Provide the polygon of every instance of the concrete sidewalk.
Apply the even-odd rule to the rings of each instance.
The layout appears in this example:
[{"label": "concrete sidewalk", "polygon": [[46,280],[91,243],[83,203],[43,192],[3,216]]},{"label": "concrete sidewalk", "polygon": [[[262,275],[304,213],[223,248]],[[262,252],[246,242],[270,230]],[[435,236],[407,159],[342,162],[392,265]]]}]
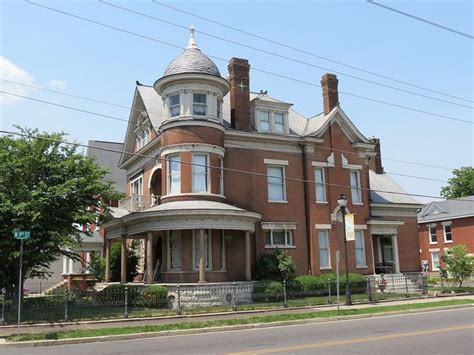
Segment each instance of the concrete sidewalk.
[{"label": "concrete sidewalk", "polygon": [[[196,322],[226,319],[239,319],[260,316],[297,313],[306,313],[318,311],[328,311],[337,309],[337,305],[324,305],[326,306],[302,307],[297,308],[242,311],[233,313],[229,312],[208,314],[201,314],[161,317],[104,320],[98,321],[89,321],[54,323],[48,324],[22,325],[20,329],[20,333],[40,333],[66,330],[89,329],[94,329],[118,327],[128,327],[177,323],[184,322]],[[350,306],[340,305],[340,309],[358,309],[371,308],[379,306],[387,306],[433,302],[439,302],[449,300],[470,299],[474,300],[474,295],[469,295],[465,296],[423,297],[425,298],[392,301],[388,301],[366,304],[357,304]],[[16,326],[10,325],[0,327],[0,338],[16,334],[18,330]]]}]

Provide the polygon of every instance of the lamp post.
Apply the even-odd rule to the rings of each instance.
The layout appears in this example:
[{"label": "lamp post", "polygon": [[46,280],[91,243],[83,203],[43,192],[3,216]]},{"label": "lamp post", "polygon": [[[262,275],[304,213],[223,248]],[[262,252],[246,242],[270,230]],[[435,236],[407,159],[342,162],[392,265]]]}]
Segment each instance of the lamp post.
[{"label": "lamp post", "polygon": [[345,305],[349,306],[352,305],[350,290],[349,285],[349,276],[348,257],[347,248],[346,229],[345,218],[346,212],[347,198],[342,193],[338,198],[337,202],[340,208],[342,216],[343,230],[344,240],[345,262]]}]

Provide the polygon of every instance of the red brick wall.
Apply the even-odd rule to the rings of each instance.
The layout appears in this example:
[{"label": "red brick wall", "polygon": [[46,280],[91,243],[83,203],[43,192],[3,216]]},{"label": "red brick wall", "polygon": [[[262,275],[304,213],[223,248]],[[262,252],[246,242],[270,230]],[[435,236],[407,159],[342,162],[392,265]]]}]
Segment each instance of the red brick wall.
[{"label": "red brick wall", "polygon": [[[432,271],[432,264],[431,255],[429,249],[439,249],[440,255],[444,255],[444,249],[449,248],[455,245],[463,244],[467,246],[470,253],[474,254],[474,217],[469,217],[465,218],[455,219],[451,220],[452,243],[445,243],[444,238],[444,232],[442,223],[446,221],[420,223],[418,226],[418,232],[421,255],[421,260],[427,260],[429,264],[429,270]],[[437,224],[436,225],[437,242],[434,244],[430,244],[428,225],[433,223]]]}]

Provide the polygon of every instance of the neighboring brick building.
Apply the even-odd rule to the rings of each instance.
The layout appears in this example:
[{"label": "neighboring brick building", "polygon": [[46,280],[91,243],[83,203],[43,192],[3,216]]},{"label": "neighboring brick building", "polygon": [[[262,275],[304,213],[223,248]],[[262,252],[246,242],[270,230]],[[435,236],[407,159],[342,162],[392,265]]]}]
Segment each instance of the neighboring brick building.
[{"label": "neighboring brick building", "polygon": [[445,254],[446,250],[455,245],[463,244],[467,246],[470,254],[474,256],[474,195],[458,199],[448,200],[428,203],[418,214],[418,231],[422,264],[426,265],[429,272],[439,273],[439,267],[444,265],[440,261],[440,257]]},{"label": "neighboring brick building", "polygon": [[292,104],[270,97],[266,92],[250,93],[249,63],[246,59],[232,58],[228,64],[228,80],[222,77],[216,65],[198,49],[192,33],[187,49],[170,63],[164,74],[153,86],[137,85],[120,166],[127,171],[129,198],[110,210],[110,219],[104,226],[109,251],[110,240],[121,239],[124,256],[131,238],[143,241],[146,277],[150,281],[156,269],[163,282],[227,281],[252,279],[254,261],[259,255],[280,249],[287,250],[296,260],[298,274],[316,274],[335,270],[335,250],[344,251],[342,223],[336,221],[339,209],[337,200],[341,193],[348,197],[347,209],[355,215],[356,241],[348,241],[349,271],[362,273],[420,271],[419,247],[417,235],[416,212],[423,206],[406,194],[383,170],[378,139],[367,139],[356,127],[339,106],[338,81],[335,75],[325,74],[322,79],[324,112],[308,119],[292,109]]}]

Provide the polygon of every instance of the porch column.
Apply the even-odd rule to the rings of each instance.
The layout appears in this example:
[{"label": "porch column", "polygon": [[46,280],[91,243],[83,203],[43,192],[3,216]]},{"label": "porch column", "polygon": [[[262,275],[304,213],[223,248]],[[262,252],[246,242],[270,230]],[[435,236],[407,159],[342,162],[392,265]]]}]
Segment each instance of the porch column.
[{"label": "porch column", "polygon": [[127,263],[126,265],[127,259],[127,242],[126,235],[122,235],[121,240],[121,273],[120,282],[122,283],[126,283],[127,281]]},{"label": "porch column", "polygon": [[110,282],[110,253],[111,241],[107,239],[105,239],[105,282]]},{"label": "porch column", "polygon": [[205,273],[206,262],[205,257],[205,247],[204,230],[200,228],[199,233],[200,252],[199,269],[199,281],[200,283],[204,283],[206,282]]},{"label": "porch column", "polygon": [[383,259],[382,254],[382,247],[380,239],[380,237],[376,237],[377,253],[378,259],[378,263],[382,263]]},{"label": "porch column", "polygon": [[400,273],[399,257],[398,250],[397,236],[392,234],[391,239],[393,251],[393,255],[395,266],[395,273]]},{"label": "porch column", "polygon": [[250,246],[250,232],[246,230],[245,235],[245,279],[248,281],[252,280],[251,279],[251,265]]},{"label": "porch column", "polygon": [[146,279],[147,283],[151,283],[154,282],[153,278],[154,270],[153,261],[154,257],[153,248],[153,234],[152,232],[148,232],[147,236],[146,255],[147,255],[146,260],[147,263],[146,268]]}]

